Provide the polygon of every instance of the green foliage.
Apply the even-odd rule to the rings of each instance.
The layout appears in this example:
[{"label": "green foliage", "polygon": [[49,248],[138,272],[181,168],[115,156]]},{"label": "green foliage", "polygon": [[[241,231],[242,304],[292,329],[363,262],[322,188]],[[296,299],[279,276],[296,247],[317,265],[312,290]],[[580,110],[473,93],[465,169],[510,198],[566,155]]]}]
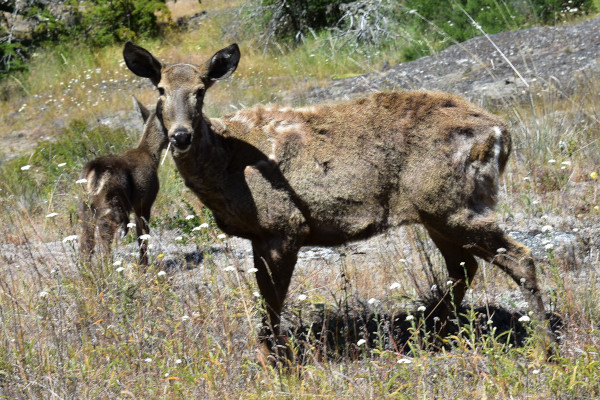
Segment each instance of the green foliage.
[{"label": "green foliage", "polygon": [[161,31],[161,24],[170,22],[170,12],[164,0],[87,0],[81,1],[71,0],[66,2],[60,7],[54,7],[50,8],[50,4],[39,2],[28,2],[18,10],[21,17],[29,21],[35,21],[30,36],[15,42],[8,41],[0,43],[0,78],[11,72],[26,69],[26,56],[33,48],[60,43],[70,43],[77,42],[94,47],[101,47],[129,40],[136,40],[158,36]]},{"label": "green foliage", "polygon": [[9,71],[15,72],[25,70],[26,68],[24,53],[25,49],[19,42],[5,42],[0,44],[0,79],[6,77]]},{"label": "green foliage", "polygon": [[[443,31],[446,36],[460,42],[481,35],[480,27],[487,33],[492,34],[524,26],[533,22],[552,23],[570,16],[586,14],[595,10],[594,0],[571,0],[567,1],[557,0],[534,0],[530,2],[513,2],[493,0],[455,0],[450,2],[441,0],[406,0],[405,5],[411,10],[416,11],[421,18],[412,20],[423,31]],[[438,29],[433,30],[432,25]],[[472,23],[471,18],[477,23]]]},{"label": "green foliage", "polygon": [[263,12],[266,19],[266,35],[280,38],[293,37],[297,39],[301,39],[311,30],[318,30],[336,25],[342,15],[341,4],[350,3],[350,1],[330,0],[263,0],[259,8]]},{"label": "green foliage", "polygon": [[164,0],[121,0],[108,2],[101,0],[91,0],[84,3],[81,9],[89,9],[88,13],[79,11],[82,24],[76,27],[78,31],[84,35],[84,40],[91,45],[100,47],[128,40],[136,40],[142,37],[154,37],[158,35],[160,30],[156,13],[168,16],[169,12]]}]

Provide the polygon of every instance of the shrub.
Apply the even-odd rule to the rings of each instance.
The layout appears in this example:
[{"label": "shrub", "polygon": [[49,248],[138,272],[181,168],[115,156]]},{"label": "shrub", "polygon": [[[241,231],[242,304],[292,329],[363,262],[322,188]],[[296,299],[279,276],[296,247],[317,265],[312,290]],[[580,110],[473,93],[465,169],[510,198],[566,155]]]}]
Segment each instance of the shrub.
[{"label": "shrub", "polygon": [[0,10],[5,11],[10,10],[14,17],[20,17],[30,25],[30,33],[24,37],[15,38],[9,30],[0,28],[0,78],[12,72],[26,68],[26,56],[33,48],[60,42],[70,42],[77,41],[93,47],[100,47],[128,40],[138,40],[142,38],[155,37],[161,33],[161,23],[170,22],[170,12],[164,0],[85,0],[81,1],[71,0],[57,4],[53,2],[34,0],[27,0],[19,2],[15,0],[7,0],[2,2]]}]

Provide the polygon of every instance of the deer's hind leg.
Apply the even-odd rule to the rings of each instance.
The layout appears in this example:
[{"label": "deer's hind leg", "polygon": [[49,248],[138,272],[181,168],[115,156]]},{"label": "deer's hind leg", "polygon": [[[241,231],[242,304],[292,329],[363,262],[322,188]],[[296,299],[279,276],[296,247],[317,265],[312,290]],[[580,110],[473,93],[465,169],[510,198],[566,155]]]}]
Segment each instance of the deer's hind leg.
[{"label": "deer's hind leg", "polygon": [[[454,215],[451,221],[443,230],[450,237],[470,253],[487,261],[499,267],[509,275],[520,288],[527,302],[530,310],[539,322],[544,324],[547,320],[541,292],[538,284],[534,262],[530,249],[513,239],[504,232],[500,228],[493,219],[493,213],[479,214],[469,211]],[[545,330],[541,333],[546,336],[546,345],[553,341],[552,335],[549,331]]]},{"label": "deer's hind leg", "polygon": [[94,251],[95,243],[96,213],[95,208],[90,204],[84,201],[82,201],[80,205],[79,214],[82,230],[80,242],[80,252],[83,262],[89,265],[91,262]]},{"label": "deer's hind leg", "polygon": [[449,293],[443,298],[439,314],[442,324],[440,332],[440,336],[444,336],[447,332],[448,326],[447,321],[454,313],[460,305],[468,288],[472,281],[478,269],[478,265],[476,260],[472,254],[458,243],[445,236],[441,233],[429,227],[426,227],[431,237],[443,256],[452,286]]}]

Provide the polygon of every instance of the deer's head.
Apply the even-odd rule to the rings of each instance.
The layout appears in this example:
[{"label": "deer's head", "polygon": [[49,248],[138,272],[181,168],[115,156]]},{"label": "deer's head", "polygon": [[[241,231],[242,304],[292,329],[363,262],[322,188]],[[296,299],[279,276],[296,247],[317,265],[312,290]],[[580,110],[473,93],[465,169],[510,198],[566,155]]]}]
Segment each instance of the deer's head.
[{"label": "deer's head", "polygon": [[208,61],[201,65],[181,63],[169,64],[163,64],[148,51],[128,41],[124,47],[123,53],[126,64],[131,71],[141,77],[149,78],[159,91],[159,97],[156,113],[168,134],[169,141],[178,151],[183,152],[189,150],[195,132],[199,132],[199,125],[202,119],[202,109],[205,92],[215,81],[229,77],[236,70],[240,57],[240,52],[237,44],[233,44],[215,53]]}]

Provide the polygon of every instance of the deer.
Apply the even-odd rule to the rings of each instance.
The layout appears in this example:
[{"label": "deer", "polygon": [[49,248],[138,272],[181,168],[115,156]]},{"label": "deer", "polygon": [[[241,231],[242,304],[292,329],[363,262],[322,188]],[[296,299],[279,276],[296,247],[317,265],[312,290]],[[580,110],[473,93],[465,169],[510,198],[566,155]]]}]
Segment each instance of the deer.
[{"label": "deer", "polygon": [[478,269],[477,257],[504,270],[520,288],[546,337],[545,348],[550,339],[542,295],[537,279],[531,250],[506,234],[495,220],[499,181],[511,152],[511,137],[506,123],[500,118],[456,95],[430,91],[379,92],[351,101],[294,108],[271,105],[257,105],[217,118],[209,118],[203,112],[205,95],[215,82],[228,78],[237,68],[241,55],[237,43],[223,48],[202,64],[162,63],[146,49],[129,42],[122,49],[126,65],[136,75],[150,80],[158,90],[157,117],[167,133],[174,162],[186,185],[212,213],[219,228],[226,234],[250,239],[258,287],[266,309],[260,337],[268,354],[275,355],[286,342],[280,327],[282,309],[301,246],[336,246],[364,239],[405,224],[422,224],[441,253],[452,283],[451,294],[444,299],[440,318],[446,322],[452,313],[451,300],[459,306]]},{"label": "deer", "polygon": [[105,256],[110,256],[112,243],[117,231],[124,237],[127,233],[131,211],[135,214],[135,224],[139,249],[139,266],[148,265],[147,242],[143,236],[149,233],[149,223],[152,206],[159,190],[158,168],[162,150],[168,146],[167,136],[155,114],[144,107],[133,95],[133,101],[144,122],[143,133],[137,147],[126,151],[120,155],[99,157],[87,163],[82,170],[81,178],[85,180],[86,198],[81,201],[79,211],[82,229],[80,241],[80,252],[85,262],[91,263],[97,240]]}]

